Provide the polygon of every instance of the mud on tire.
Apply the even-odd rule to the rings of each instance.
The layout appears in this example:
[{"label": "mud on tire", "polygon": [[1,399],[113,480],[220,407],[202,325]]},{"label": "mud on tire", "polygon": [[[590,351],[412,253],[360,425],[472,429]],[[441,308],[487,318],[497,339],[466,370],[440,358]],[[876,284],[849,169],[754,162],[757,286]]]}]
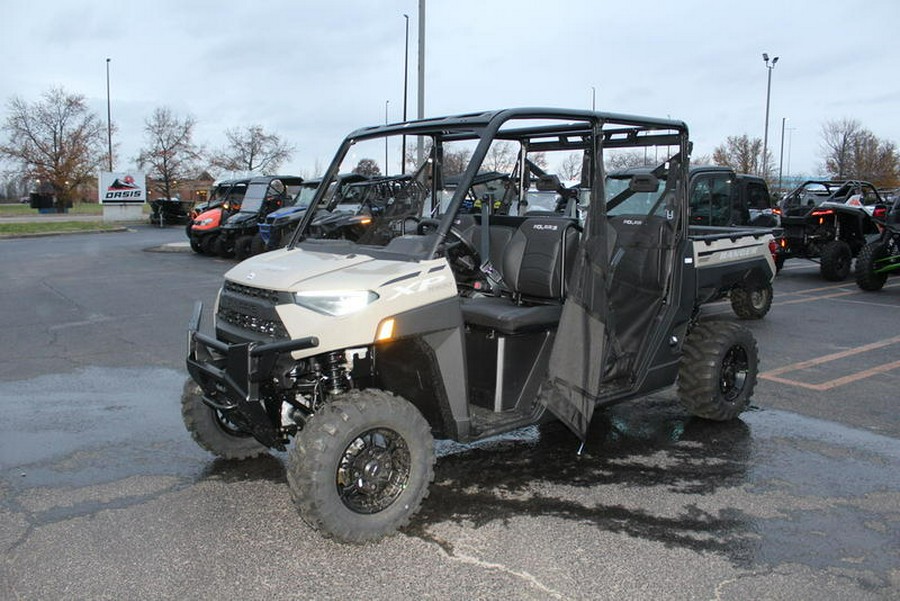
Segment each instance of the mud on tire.
[{"label": "mud on tire", "polygon": [[711,420],[723,421],[733,419],[748,407],[757,380],[758,362],[758,352],[756,342],[749,330],[736,323],[719,321],[696,324],[690,332],[684,344],[678,379],[678,395],[685,408],[694,415]]},{"label": "mud on tire", "polygon": [[433,440],[428,423],[417,409],[405,400],[385,391],[370,389],[346,393],[345,397],[330,403],[312,417],[296,436],[287,461],[287,477],[292,498],[304,521],[325,535],[346,542],[359,543],[380,538],[407,524],[419,508],[434,477],[434,459]]},{"label": "mud on tire", "polygon": [[267,452],[267,448],[251,436],[236,429],[216,410],[203,403],[201,389],[190,377],[184,385],[182,397],[182,416],[186,427],[197,444],[206,450],[224,459],[233,460],[249,459]]}]

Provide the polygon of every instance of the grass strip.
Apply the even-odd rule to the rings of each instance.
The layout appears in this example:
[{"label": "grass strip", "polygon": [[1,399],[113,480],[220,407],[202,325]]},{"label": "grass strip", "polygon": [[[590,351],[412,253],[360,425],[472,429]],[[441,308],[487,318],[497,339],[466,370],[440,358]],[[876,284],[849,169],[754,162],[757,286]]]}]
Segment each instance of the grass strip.
[{"label": "grass strip", "polygon": [[0,223],[0,237],[11,237],[33,235],[43,235],[78,232],[97,232],[118,230],[122,228],[121,224],[97,222],[50,222],[42,223],[38,222],[20,223]]}]

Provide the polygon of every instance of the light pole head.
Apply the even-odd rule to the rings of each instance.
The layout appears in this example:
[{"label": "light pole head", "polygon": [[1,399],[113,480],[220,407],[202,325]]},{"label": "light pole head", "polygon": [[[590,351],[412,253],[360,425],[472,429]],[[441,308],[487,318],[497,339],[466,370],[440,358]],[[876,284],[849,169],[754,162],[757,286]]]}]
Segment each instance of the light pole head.
[{"label": "light pole head", "polygon": [[762,56],[765,62],[767,62],[769,61],[769,57],[767,53],[763,53]]},{"label": "light pole head", "polygon": [[773,67],[777,61],[778,63],[779,57],[777,57],[777,56],[773,58],[772,63]]}]

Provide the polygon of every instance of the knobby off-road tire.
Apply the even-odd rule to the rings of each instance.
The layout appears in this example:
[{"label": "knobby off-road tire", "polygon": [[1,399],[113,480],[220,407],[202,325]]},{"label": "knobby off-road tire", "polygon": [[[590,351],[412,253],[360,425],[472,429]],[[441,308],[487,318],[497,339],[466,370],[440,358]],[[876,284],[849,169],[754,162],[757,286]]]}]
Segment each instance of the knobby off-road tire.
[{"label": "knobby off-road tire", "polygon": [[875,262],[888,256],[888,247],[880,240],[863,246],[857,257],[855,269],[855,277],[858,287],[866,291],[878,291],[883,287],[888,277],[886,273],[875,273]]},{"label": "knobby off-road tire", "polygon": [[735,287],[730,293],[730,297],[732,308],[738,318],[746,320],[755,320],[763,318],[768,312],[771,307],[773,296],[773,291],[771,283],[767,283],[763,286],[750,289],[742,286]]},{"label": "knobby off-road tire", "polygon": [[820,271],[823,278],[830,281],[843,281],[849,276],[851,267],[852,257],[852,252],[850,246],[845,242],[841,240],[832,240],[823,247],[820,260]]},{"label": "knobby off-road tire", "polygon": [[251,245],[253,240],[253,236],[241,236],[236,239],[234,247],[234,256],[238,261],[242,261],[251,256]]},{"label": "knobby off-road tire", "polygon": [[202,402],[202,392],[199,386],[189,377],[184,386],[182,398],[182,415],[185,425],[198,445],[221,458],[231,460],[240,460],[252,458],[267,452],[267,448],[251,436],[237,430],[214,409]]},{"label": "knobby off-road tire", "polygon": [[382,390],[368,389],[361,391],[353,391],[327,405],[309,420],[306,425],[296,436],[287,460],[287,478],[292,497],[304,521],[325,535],[344,542],[360,543],[381,538],[406,525],[419,508],[434,477],[434,459],[433,440],[428,423],[417,409],[405,400]]},{"label": "knobby off-road tire", "polygon": [[200,237],[200,245],[202,254],[211,256],[216,255],[215,248],[215,244],[217,237],[216,235],[207,235]]},{"label": "knobby off-road tire", "polygon": [[224,236],[220,234],[216,236],[212,245],[212,250],[214,254],[223,258],[231,258],[234,254],[234,245]]},{"label": "knobby off-road tire", "polygon": [[250,253],[254,256],[266,252],[266,247],[265,243],[259,235],[253,237],[250,247]]},{"label": "knobby off-road tire", "polygon": [[685,408],[694,415],[711,420],[724,421],[735,418],[748,407],[757,380],[758,362],[758,352],[756,342],[750,331],[737,323],[714,321],[697,324],[690,332],[684,344],[678,379],[678,395]]}]

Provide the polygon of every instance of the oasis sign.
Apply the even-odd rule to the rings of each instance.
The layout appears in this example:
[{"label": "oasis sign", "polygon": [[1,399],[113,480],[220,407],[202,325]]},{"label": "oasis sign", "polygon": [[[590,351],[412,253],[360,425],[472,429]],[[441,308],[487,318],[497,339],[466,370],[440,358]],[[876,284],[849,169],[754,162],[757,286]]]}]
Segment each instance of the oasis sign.
[{"label": "oasis sign", "polygon": [[101,204],[144,203],[147,198],[145,173],[140,172],[100,172],[99,200]]}]

